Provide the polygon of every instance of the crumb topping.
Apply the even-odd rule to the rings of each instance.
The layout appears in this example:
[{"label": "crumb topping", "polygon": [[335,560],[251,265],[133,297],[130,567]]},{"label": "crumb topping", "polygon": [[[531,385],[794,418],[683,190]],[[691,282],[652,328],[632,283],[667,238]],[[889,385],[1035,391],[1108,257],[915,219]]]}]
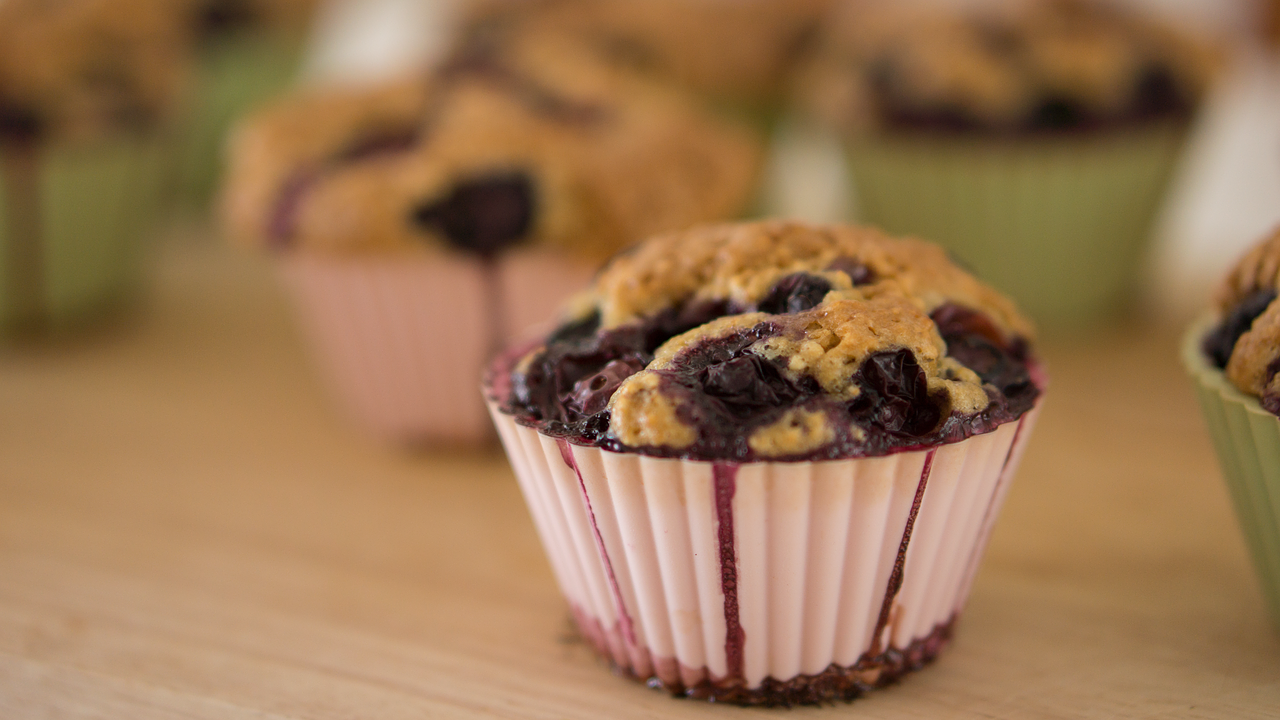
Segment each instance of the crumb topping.
[{"label": "crumb topping", "polygon": [[575,314],[545,343],[514,363],[507,410],[545,431],[587,441],[658,454],[731,459],[851,456],[958,439],[993,427],[1025,412],[1039,392],[1030,378],[1026,345],[1032,328],[1005,298],[954,266],[939,249],[921,241],[892,239],[874,230],[773,221],[709,226],[653,238],[612,261],[598,278],[592,294],[575,302]]},{"label": "crumb topping", "polygon": [[1257,397],[1268,411],[1280,415],[1280,382],[1276,379],[1280,368],[1280,303],[1276,302],[1280,281],[1280,226],[1245,254],[1227,276],[1217,292],[1215,303],[1222,319],[1219,325],[1205,340],[1205,350],[1215,365],[1224,370],[1228,380],[1242,392]]},{"label": "crumb topping", "polygon": [[1212,49],[1190,35],[1139,13],[1088,0],[1025,0],[1005,5],[948,12],[922,3],[851,5],[828,27],[828,39],[800,83],[802,97],[816,114],[841,128],[864,128],[1014,131],[1053,131],[1188,117],[1199,103],[1218,63]]},{"label": "crumb topping", "polygon": [[237,238],[272,248],[304,247],[327,252],[409,252],[450,250],[483,255],[517,243],[561,250],[600,261],[644,235],[740,213],[751,197],[762,153],[760,139],[747,129],[713,116],[680,94],[594,61],[585,49],[548,35],[497,47],[469,47],[425,77],[419,75],[376,89],[330,93],[282,102],[245,123],[234,138],[223,212]]}]

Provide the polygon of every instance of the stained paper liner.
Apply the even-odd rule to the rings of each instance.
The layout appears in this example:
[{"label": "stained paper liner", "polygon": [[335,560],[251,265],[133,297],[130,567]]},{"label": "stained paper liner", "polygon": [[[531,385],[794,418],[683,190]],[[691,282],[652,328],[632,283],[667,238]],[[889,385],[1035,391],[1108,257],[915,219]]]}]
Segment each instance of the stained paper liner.
[{"label": "stained paper liner", "polygon": [[594,268],[537,251],[512,252],[490,266],[470,257],[436,255],[341,257],[296,253],[281,257],[279,267],[323,371],[338,398],[356,420],[374,434],[397,442],[474,444],[492,436],[483,402],[475,391],[493,349],[540,331],[537,322],[554,316],[564,299],[587,284]]},{"label": "stained paper liner", "polygon": [[1088,322],[1121,309],[1130,296],[1155,217],[1187,135],[1183,122],[1047,138],[986,138],[952,134],[890,134],[857,138],[847,145],[862,219],[896,234],[916,235],[941,244],[985,280],[1009,294],[1042,324],[1070,325]]},{"label": "stained paper liner", "polygon": [[489,406],[557,579],[583,635],[622,672],[679,694],[744,704],[812,703],[856,697],[930,661],[946,642],[968,593],[991,529],[1039,410],[986,434],[929,450],[862,459],[812,462],[713,463],[657,458],[575,445],[521,425],[491,402]]},{"label": "stained paper liner", "polygon": [[37,332],[82,324],[118,305],[134,293],[139,284],[145,244],[158,211],[159,189],[164,170],[163,145],[156,138],[126,138],[73,145],[45,144],[7,144],[0,146],[0,334]]},{"label": "stained paper liner", "polygon": [[1229,382],[1223,372],[1210,365],[1201,348],[1202,340],[1218,321],[1217,316],[1206,316],[1192,326],[1185,337],[1182,350],[1183,363],[1196,382],[1197,392],[1235,509],[1260,580],[1267,606],[1275,627],[1280,631],[1280,419],[1263,409],[1256,398],[1242,393]]}]

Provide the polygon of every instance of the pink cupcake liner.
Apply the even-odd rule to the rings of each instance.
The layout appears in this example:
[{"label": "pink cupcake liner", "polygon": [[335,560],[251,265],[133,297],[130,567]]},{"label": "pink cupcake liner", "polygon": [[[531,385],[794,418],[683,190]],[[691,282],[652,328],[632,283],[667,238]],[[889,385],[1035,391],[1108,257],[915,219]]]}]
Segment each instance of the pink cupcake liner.
[{"label": "pink cupcake liner", "polygon": [[659,458],[574,445],[521,425],[491,402],[490,409],[557,579],[583,635],[618,668],[641,679],[655,678],[674,692],[745,702],[788,702],[811,697],[813,687],[849,697],[927,662],[944,644],[968,594],[990,531],[1034,424],[1038,408],[992,432],[932,449],[864,459],[810,462],[713,463]]},{"label": "pink cupcake liner", "polygon": [[356,420],[375,434],[393,440],[415,442],[477,443],[492,434],[482,400],[475,391],[493,349],[540,331],[536,322],[553,316],[567,297],[587,284],[594,269],[534,250],[506,254],[492,267],[472,258],[441,255],[405,257],[332,257],[296,253],[280,258],[280,271],[323,372],[342,404]]}]

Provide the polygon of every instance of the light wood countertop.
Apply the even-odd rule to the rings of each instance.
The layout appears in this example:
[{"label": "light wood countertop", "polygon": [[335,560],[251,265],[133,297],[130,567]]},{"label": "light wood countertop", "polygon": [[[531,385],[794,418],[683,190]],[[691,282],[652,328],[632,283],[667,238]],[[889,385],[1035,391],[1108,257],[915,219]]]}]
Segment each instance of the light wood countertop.
[{"label": "light wood countertop", "polygon": [[[751,717],[772,713],[677,700],[612,675],[571,634],[568,619],[512,476],[500,451],[402,452],[360,436],[335,411],[312,369],[268,266],[258,260],[208,246],[167,251],[154,294],[139,322],[81,340],[0,353],[0,718],[230,718],[281,719]],[[845,706],[792,710],[789,717],[932,718],[1280,718],[1280,639],[1270,628],[1189,384],[1176,362],[1176,332],[1134,328],[1043,343],[1053,380],[1043,417],[1005,508],[955,640],[937,663],[899,685]]]}]

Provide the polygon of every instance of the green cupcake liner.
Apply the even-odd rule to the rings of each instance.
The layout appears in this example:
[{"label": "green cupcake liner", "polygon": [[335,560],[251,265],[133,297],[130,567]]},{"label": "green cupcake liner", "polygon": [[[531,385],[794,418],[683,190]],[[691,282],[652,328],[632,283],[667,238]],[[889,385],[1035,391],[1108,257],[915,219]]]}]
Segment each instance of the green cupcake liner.
[{"label": "green cupcake liner", "polygon": [[1180,122],[1138,128],[1058,137],[988,138],[918,133],[864,136],[847,144],[862,219],[896,234],[916,235],[939,243],[991,284],[1014,297],[1025,310],[1045,325],[1072,325],[1091,321],[1121,309],[1129,297],[1154,217],[1183,146],[1187,128]]},{"label": "green cupcake liner", "polygon": [[175,199],[182,206],[197,210],[207,206],[217,188],[222,166],[222,154],[227,132],[239,117],[288,88],[294,81],[301,65],[304,43],[300,37],[264,32],[244,32],[211,43],[201,51],[185,127],[178,141]]},{"label": "green cupcake liner", "polygon": [[1280,631],[1280,419],[1263,409],[1255,398],[1242,393],[1229,382],[1223,373],[1209,363],[1201,349],[1201,340],[1216,322],[1216,317],[1207,317],[1194,324],[1185,337],[1182,349],[1183,364],[1196,382],[1197,392],[1235,509],[1260,580],[1268,609],[1275,627]]},{"label": "green cupcake liner", "polygon": [[69,146],[0,147],[0,285],[0,335],[40,331],[78,323],[99,314],[132,295],[138,285],[144,241],[158,210],[160,185],[164,172],[164,155],[160,141],[132,138]]}]

